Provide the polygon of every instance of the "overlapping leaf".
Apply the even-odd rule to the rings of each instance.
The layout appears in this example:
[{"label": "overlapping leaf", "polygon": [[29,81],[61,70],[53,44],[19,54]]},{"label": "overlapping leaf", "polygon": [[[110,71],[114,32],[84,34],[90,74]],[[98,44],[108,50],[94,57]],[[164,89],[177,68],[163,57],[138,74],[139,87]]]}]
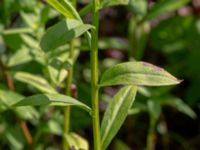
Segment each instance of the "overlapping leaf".
[{"label": "overlapping leaf", "polygon": [[135,86],[125,86],[115,95],[113,99],[109,104],[107,109],[104,115],[101,127],[101,135],[102,149],[105,150],[122,125],[125,120],[129,110],[134,102],[137,90],[137,87]]}]

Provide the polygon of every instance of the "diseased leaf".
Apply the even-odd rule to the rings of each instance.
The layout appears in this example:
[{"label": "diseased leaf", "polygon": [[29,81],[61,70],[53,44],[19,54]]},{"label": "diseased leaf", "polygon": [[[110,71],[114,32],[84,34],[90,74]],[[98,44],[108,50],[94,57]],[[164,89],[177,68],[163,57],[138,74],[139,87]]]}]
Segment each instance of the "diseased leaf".
[{"label": "diseased leaf", "polygon": [[64,135],[67,142],[71,150],[72,149],[78,149],[85,150],[89,150],[89,146],[87,140],[75,133],[68,133],[70,134],[66,134]]},{"label": "diseased leaf", "polygon": [[166,71],[163,69],[148,63],[144,62],[126,62],[117,65],[113,67],[108,69],[102,76],[100,83],[100,86],[122,85],[131,85],[150,86],[159,86],[170,85],[179,84],[180,82],[180,80],[178,80]]},{"label": "diseased leaf", "polygon": [[159,2],[154,5],[146,15],[143,19],[143,21],[149,20],[152,19],[157,16],[160,15],[165,12],[173,11],[191,1],[189,0],[163,0]]},{"label": "diseased leaf", "polygon": [[53,7],[59,12],[63,15],[68,18],[81,20],[79,15],[77,11],[74,8],[69,1],[65,0],[47,0],[47,3]]},{"label": "diseased leaf", "polygon": [[42,92],[47,93],[57,93],[55,89],[43,78],[26,72],[16,72],[14,75],[14,77],[15,79],[30,85],[36,88]]},{"label": "diseased leaf", "polygon": [[73,105],[78,106],[84,109],[89,112],[91,112],[91,108],[86,105],[71,97],[60,94],[36,94],[38,95],[34,95],[26,98],[13,105],[14,107],[19,106],[28,106],[45,105],[62,106],[66,106]]},{"label": "diseased leaf", "polygon": [[125,120],[129,110],[134,102],[137,90],[137,87],[135,86],[125,86],[115,95],[113,99],[109,104],[107,109],[104,115],[101,127],[101,135],[102,149],[105,150],[122,125]]},{"label": "diseased leaf", "polygon": [[46,51],[54,50],[55,49],[62,45],[63,45],[70,41],[74,38],[78,37],[93,27],[92,25],[84,24],[79,21],[71,19],[67,19],[67,20],[60,21],[60,22],[49,28],[42,38],[40,45],[43,50]]},{"label": "diseased leaf", "polygon": [[102,0],[100,5],[100,9],[103,8],[112,6],[121,5],[127,5],[129,2],[129,0]]}]

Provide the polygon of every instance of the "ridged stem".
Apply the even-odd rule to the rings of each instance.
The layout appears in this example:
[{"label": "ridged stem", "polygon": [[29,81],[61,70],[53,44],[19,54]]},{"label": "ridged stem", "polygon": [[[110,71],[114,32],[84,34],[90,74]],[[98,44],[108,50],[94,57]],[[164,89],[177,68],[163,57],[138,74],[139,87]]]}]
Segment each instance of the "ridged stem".
[{"label": "ridged stem", "polygon": [[91,44],[92,42],[91,49],[90,57],[91,61],[91,83],[92,91],[91,89],[92,104],[93,116],[92,114],[93,126],[93,132],[94,146],[94,150],[101,150],[100,134],[99,115],[99,97],[98,78],[98,38],[99,20],[99,14],[98,10],[99,2],[98,0],[93,0],[93,16],[92,23],[94,27],[95,25],[95,29],[92,30],[92,39]]}]

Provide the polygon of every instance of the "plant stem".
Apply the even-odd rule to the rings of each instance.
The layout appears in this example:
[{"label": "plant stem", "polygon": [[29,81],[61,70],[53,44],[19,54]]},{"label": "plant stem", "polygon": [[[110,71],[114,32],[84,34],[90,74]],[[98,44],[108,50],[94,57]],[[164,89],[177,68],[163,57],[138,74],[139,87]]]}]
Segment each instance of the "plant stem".
[{"label": "plant stem", "polygon": [[98,106],[99,101],[99,97],[98,78],[98,38],[99,20],[99,14],[98,10],[99,2],[98,0],[93,0],[93,16],[92,23],[94,27],[95,25],[95,29],[92,30],[92,39],[91,44],[92,42],[91,49],[90,57],[91,61],[91,85],[92,91],[91,89],[92,104],[93,116],[92,114],[93,126],[93,130],[94,146],[94,150],[101,150],[100,134],[99,115],[99,104]]},{"label": "plant stem", "polygon": [[21,120],[20,121],[20,126],[23,132],[25,138],[29,146],[30,150],[31,150],[35,149],[33,147],[33,140],[27,125],[25,121]]},{"label": "plant stem", "polygon": [[[66,106],[64,109],[64,134],[68,134],[70,130],[70,116],[71,108],[70,106]],[[71,96],[71,85],[73,78],[73,66],[69,68],[68,71],[68,76],[66,84],[66,95]],[[69,59],[73,59],[74,55],[74,39],[73,39],[70,44]],[[64,136],[63,137],[63,150],[69,150],[70,148]],[[76,9],[76,0],[72,0],[72,4]]]},{"label": "plant stem", "polygon": [[[70,106],[66,106],[65,108],[64,106],[64,134],[68,134],[70,129],[70,112],[71,108]],[[71,96],[71,85],[73,78],[73,67],[70,67],[68,70],[68,75],[66,85],[66,95]],[[70,44],[70,48],[69,57],[71,59],[73,59],[74,55],[74,40],[72,40]],[[68,150],[69,148],[69,147],[66,141],[65,137],[63,137],[63,150]]]},{"label": "plant stem", "polygon": [[147,137],[147,150],[155,150],[155,138],[156,138],[155,134],[155,130],[156,120],[153,116],[150,115],[150,125]]}]

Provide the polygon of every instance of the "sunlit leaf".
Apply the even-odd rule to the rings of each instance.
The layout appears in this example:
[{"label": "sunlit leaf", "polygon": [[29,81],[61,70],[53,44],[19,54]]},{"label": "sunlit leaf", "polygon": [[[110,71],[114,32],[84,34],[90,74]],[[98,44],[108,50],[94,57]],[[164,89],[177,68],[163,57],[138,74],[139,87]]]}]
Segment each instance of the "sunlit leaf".
[{"label": "sunlit leaf", "polygon": [[47,0],[47,3],[51,5],[53,7],[59,12],[63,15],[68,18],[81,20],[79,15],[77,11],[76,11],[69,1],[65,0]]},{"label": "sunlit leaf", "polygon": [[131,85],[150,86],[156,86],[171,85],[180,83],[180,80],[178,80],[166,71],[163,69],[148,63],[144,62],[124,62],[126,63],[122,63],[110,68],[103,74],[101,79],[100,82],[100,86],[122,85]]},{"label": "sunlit leaf", "polygon": [[14,75],[14,77],[15,79],[25,83],[32,86],[36,88],[42,92],[47,93],[57,93],[55,89],[43,78],[39,76],[34,75],[26,72],[16,72]]},{"label": "sunlit leaf", "polygon": [[10,67],[26,63],[31,61],[32,59],[33,61],[33,56],[31,55],[30,50],[28,47],[24,46],[20,49],[10,57],[7,65]]},{"label": "sunlit leaf", "polygon": [[136,86],[125,86],[115,95],[113,99],[109,104],[107,109],[104,115],[101,127],[101,135],[102,149],[105,150],[124,122],[128,113],[128,112],[132,105],[135,99],[137,88]]},{"label": "sunlit leaf", "polygon": [[66,134],[64,135],[67,142],[71,150],[72,149],[78,149],[85,150],[89,150],[89,146],[87,140],[82,137],[79,135],[75,133],[68,133],[70,134]]},{"label": "sunlit leaf", "polygon": [[46,51],[54,50],[56,48],[65,44],[70,41],[74,38],[78,37],[84,33],[88,30],[92,28],[93,26],[86,24],[84,24],[79,21],[71,19],[67,19],[67,20],[60,21],[60,22],[53,26],[49,28],[43,37],[40,44],[42,49]]}]

